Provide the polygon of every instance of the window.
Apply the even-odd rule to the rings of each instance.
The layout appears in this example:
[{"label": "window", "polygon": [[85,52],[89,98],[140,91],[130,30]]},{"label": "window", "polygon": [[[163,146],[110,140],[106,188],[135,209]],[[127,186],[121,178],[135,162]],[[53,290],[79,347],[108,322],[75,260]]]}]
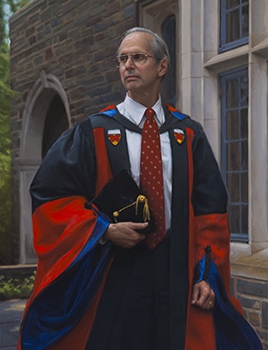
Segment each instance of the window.
[{"label": "window", "polygon": [[161,93],[166,103],[170,103],[175,105],[176,101],[176,44],[175,46],[176,40],[176,19],[175,15],[170,15],[162,22],[162,37],[166,42],[168,46],[170,55],[170,66],[165,79],[162,85],[162,89]]},{"label": "window", "polygon": [[248,43],[249,29],[249,0],[221,0],[221,35],[220,52],[228,50]]},{"label": "window", "polygon": [[231,236],[232,241],[248,242],[248,71],[246,67],[242,69],[222,74],[220,77],[220,83],[222,91],[222,155],[221,159],[223,176],[225,180],[229,195],[229,202],[228,211],[230,220]]}]

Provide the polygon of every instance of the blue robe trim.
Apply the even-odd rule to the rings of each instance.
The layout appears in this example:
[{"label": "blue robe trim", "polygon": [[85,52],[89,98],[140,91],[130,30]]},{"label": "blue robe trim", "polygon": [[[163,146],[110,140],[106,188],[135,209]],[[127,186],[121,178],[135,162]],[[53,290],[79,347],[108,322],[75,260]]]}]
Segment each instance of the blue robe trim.
[{"label": "blue robe trim", "polygon": [[186,118],[189,118],[189,116],[184,114],[180,112],[175,108],[168,104],[166,105],[170,113],[175,117],[180,120],[182,120]]},{"label": "blue robe trim", "polygon": [[[175,117],[180,120],[182,120],[189,117],[187,115],[183,114],[178,110],[170,105],[168,104],[166,105],[170,113]],[[107,109],[101,111],[100,113],[107,116],[112,117],[114,117],[118,112],[116,106],[111,105],[113,106],[107,107]]]},{"label": "blue robe trim", "polygon": [[107,107],[108,108],[100,112],[101,114],[111,117],[115,116],[118,112],[117,108],[114,106],[109,107],[111,108]]},{"label": "blue robe trim", "polygon": [[196,283],[204,280],[210,284],[215,294],[215,304],[213,310],[212,310],[216,336],[217,350],[225,350],[229,349],[236,350],[263,350],[262,345],[255,331],[242,315],[237,311],[230,301],[226,293],[225,288],[220,275],[214,262],[212,261],[207,253],[199,262],[197,266],[197,276]]},{"label": "blue robe trim", "polygon": [[98,243],[109,224],[105,217],[99,214],[95,228],[85,247],[67,269],[54,281],[37,296],[30,307],[22,325],[22,332],[21,341],[23,349],[32,350],[42,350],[47,348],[68,333],[78,322],[87,310],[99,287],[102,280],[109,261],[109,252],[112,245],[108,242],[103,246]]}]

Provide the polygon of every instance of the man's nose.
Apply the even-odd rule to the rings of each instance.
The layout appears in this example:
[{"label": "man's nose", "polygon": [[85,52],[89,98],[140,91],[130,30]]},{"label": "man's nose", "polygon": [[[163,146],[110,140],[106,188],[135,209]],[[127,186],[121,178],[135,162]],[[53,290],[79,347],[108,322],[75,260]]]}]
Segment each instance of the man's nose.
[{"label": "man's nose", "polygon": [[135,66],[131,56],[129,55],[125,64],[126,69],[129,69],[134,67]]}]

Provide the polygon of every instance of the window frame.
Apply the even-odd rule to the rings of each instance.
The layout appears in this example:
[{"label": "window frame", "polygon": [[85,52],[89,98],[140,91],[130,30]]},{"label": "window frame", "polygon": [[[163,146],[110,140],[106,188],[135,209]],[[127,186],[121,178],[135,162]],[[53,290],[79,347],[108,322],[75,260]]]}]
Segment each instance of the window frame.
[{"label": "window frame", "polygon": [[[227,5],[227,3],[226,5],[227,0],[221,0],[220,3],[220,44],[218,50],[219,53],[221,53],[241,46],[245,45],[249,43],[249,35],[246,37],[244,37],[234,41],[226,43],[226,35],[227,17],[227,13],[230,12],[226,9]],[[240,11],[240,19],[241,19],[241,15],[242,7],[245,6],[242,2],[238,7]],[[240,26],[240,33],[241,31],[242,21],[241,20]],[[248,2],[248,7],[249,5],[249,0]],[[241,32],[240,35],[241,37]]]},{"label": "window frame", "polygon": [[[220,73],[219,76],[219,85],[221,92],[221,129],[221,170],[223,179],[227,189],[227,163],[226,159],[227,151],[227,117],[226,119],[227,111],[227,83],[231,80],[236,78],[240,78],[246,75],[249,79],[249,73],[248,66],[244,64],[244,66]],[[231,233],[231,242],[244,243],[249,243],[249,220],[248,222],[248,226],[247,233]],[[240,197],[239,200],[239,226],[241,230],[241,212],[242,202]],[[249,190],[249,152],[248,154],[248,165],[247,169],[248,185]],[[248,216],[248,220],[249,218],[249,196],[247,199]],[[249,134],[247,134],[247,143],[249,147]],[[245,106],[239,106],[239,110],[245,108]],[[239,174],[242,174],[244,172],[239,169]],[[228,206],[228,211],[230,206],[231,201],[229,201]],[[247,104],[248,113],[249,111],[249,105]],[[241,158],[238,162],[241,163]],[[240,181],[239,183],[240,187],[241,185]]]}]

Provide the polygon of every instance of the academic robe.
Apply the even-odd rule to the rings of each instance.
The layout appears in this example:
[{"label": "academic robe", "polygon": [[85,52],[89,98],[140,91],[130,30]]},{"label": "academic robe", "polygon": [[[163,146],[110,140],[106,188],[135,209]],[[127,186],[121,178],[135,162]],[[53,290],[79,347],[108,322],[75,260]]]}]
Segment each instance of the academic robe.
[{"label": "academic robe", "polygon": [[[71,349],[108,349],[107,340],[123,332],[113,325],[118,316],[128,280],[132,256],[140,265],[138,279],[144,265],[149,266],[152,259],[155,265],[162,269],[156,258],[158,254],[168,260],[162,274],[165,278],[166,289],[164,317],[168,317],[168,324],[162,332],[166,338],[166,345],[158,349],[181,350],[213,350],[220,349],[217,342],[212,312],[191,305],[192,284],[198,279],[205,279],[203,274],[195,275],[195,269],[204,259],[206,248],[210,249],[209,256],[228,294],[230,273],[229,258],[229,230],[226,210],[227,194],[214,156],[201,125],[170,106],[164,107],[166,120],[159,132],[169,132],[172,155],[172,210],[171,225],[166,238],[153,253],[144,243],[130,251],[115,247],[109,242],[103,245],[99,243],[110,222],[96,207],[86,208],[84,203],[92,200],[109,180],[123,169],[130,170],[126,139],[126,129],[141,133],[140,129],[119,113],[114,105],[105,110],[88,118],[63,134],[48,152],[31,185],[33,212],[34,245],[38,260],[37,274],[33,293],[27,304],[22,322],[18,349],[48,349],[52,350]],[[241,308],[237,301],[231,298],[232,302],[241,313]],[[118,324],[124,325],[124,316]],[[155,349],[151,343],[147,349]],[[162,308],[160,298],[158,310]],[[133,315],[140,314],[132,309]]]}]

